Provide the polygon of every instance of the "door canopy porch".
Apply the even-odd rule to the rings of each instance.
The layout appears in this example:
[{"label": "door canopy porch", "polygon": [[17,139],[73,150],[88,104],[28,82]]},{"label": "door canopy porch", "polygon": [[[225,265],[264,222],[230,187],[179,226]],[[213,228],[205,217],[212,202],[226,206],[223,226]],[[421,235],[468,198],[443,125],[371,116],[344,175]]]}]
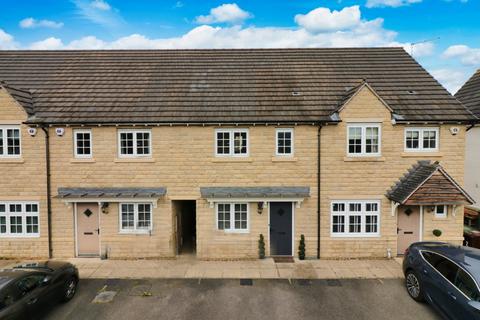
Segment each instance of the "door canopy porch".
[{"label": "door canopy porch", "polygon": [[438,162],[431,163],[429,160],[423,160],[414,165],[386,194],[387,198],[401,205],[452,205],[473,204],[474,200],[460,186],[444,169]]}]

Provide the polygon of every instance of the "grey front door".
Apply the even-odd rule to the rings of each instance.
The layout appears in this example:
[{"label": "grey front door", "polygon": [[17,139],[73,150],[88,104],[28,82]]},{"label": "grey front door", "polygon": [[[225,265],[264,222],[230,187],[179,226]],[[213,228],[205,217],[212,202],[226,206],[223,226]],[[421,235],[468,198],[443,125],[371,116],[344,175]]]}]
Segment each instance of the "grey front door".
[{"label": "grey front door", "polygon": [[292,232],[293,206],[291,202],[270,202],[270,256],[292,256]]}]

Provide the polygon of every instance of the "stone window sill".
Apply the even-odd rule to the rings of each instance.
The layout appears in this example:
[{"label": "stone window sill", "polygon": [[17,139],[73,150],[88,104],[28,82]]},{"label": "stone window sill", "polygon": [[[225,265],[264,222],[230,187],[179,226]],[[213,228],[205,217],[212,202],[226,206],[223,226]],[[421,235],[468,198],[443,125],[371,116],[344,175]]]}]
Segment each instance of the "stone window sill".
[{"label": "stone window sill", "polygon": [[437,152],[403,152],[401,155],[401,157],[417,157],[421,158],[438,157],[442,157],[443,155],[443,153]]},{"label": "stone window sill", "polygon": [[295,157],[291,157],[283,156],[285,157],[279,156],[273,156],[272,158],[272,162],[296,162],[299,160]]},{"label": "stone window sill", "polygon": [[23,158],[0,158],[0,163],[5,164],[21,164],[25,162]]},{"label": "stone window sill", "polygon": [[156,161],[152,158],[115,158],[114,161],[116,163],[153,163]]},{"label": "stone window sill", "polygon": [[74,158],[69,161],[72,163],[94,163],[96,162],[95,159],[91,158],[83,158],[85,159],[79,158]]},{"label": "stone window sill", "polygon": [[214,158],[213,157],[212,162],[216,163],[231,162],[253,162],[253,159],[249,157],[223,157],[221,158]]},{"label": "stone window sill", "polygon": [[347,162],[384,162],[386,158],[382,157],[344,157],[344,161]]}]

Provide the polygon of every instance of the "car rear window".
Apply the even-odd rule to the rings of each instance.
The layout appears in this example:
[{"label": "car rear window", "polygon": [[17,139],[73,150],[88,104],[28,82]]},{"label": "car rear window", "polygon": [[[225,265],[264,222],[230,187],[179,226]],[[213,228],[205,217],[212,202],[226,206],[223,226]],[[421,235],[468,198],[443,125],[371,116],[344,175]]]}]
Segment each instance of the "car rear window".
[{"label": "car rear window", "polygon": [[422,251],[421,253],[425,260],[431,264],[434,268],[453,284],[455,280],[459,267],[449,260],[440,255],[432,252],[426,251]]}]

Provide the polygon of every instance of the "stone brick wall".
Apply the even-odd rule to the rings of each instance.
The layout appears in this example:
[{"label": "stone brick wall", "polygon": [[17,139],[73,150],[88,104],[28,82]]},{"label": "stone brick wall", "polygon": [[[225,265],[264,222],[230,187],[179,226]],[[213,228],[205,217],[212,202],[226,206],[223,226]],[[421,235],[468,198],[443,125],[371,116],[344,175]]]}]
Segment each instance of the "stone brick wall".
[{"label": "stone brick wall", "polygon": [[[47,218],[45,160],[45,137],[43,132],[39,129],[35,137],[30,136],[27,131],[28,127],[24,125],[20,126],[22,150],[20,159],[4,159],[0,158],[0,201],[39,201],[40,218],[39,222],[40,234],[40,238],[4,238],[0,237],[0,257],[44,257],[48,256],[48,233]],[[24,110],[8,93],[5,89],[0,88],[0,124],[10,124],[19,125],[27,119],[27,115]]]}]

